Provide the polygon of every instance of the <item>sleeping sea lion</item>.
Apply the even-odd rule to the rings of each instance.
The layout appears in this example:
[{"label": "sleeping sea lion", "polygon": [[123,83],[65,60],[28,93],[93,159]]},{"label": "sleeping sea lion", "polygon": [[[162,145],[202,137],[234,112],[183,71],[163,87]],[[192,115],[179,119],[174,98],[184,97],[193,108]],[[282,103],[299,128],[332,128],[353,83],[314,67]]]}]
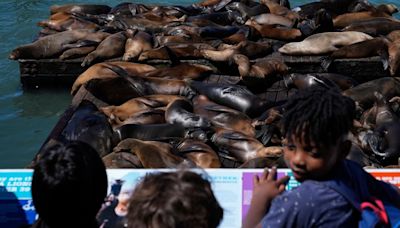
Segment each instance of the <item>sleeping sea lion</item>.
[{"label": "sleeping sea lion", "polygon": [[342,31],[356,31],[365,33],[375,37],[381,35],[386,35],[395,30],[399,30],[400,28],[400,21],[395,20],[391,18],[385,18],[379,17],[381,18],[375,18],[357,22],[351,24],[342,29]]},{"label": "sleeping sea lion", "polygon": [[193,113],[193,107],[191,103],[187,100],[185,99],[177,99],[168,104],[166,108],[165,117],[166,122],[172,124],[179,124],[185,127],[186,128],[209,128],[211,125],[209,121],[205,118],[200,116]]},{"label": "sleeping sea lion", "polygon": [[149,34],[145,32],[128,30],[127,32],[129,35],[128,39],[126,40],[125,47],[125,52],[122,58],[123,61],[129,61],[134,60],[144,51],[151,50],[153,47],[153,37]]},{"label": "sleeping sea lion", "polygon": [[204,168],[220,168],[221,166],[218,155],[217,154],[212,148],[203,142],[198,140],[189,139],[185,139],[180,142],[179,143],[176,148],[179,155],[192,161],[199,167]]},{"label": "sleeping sea lion", "polygon": [[50,7],[50,13],[53,14],[60,12],[73,13],[92,14],[107,14],[111,9],[112,8],[106,5],[92,4],[66,4],[64,5],[54,5]]},{"label": "sleeping sea lion", "polygon": [[143,168],[143,166],[140,161],[138,157],[134,154],[127,151],[125,151],[121,149],[122,150],[115,151],[115,150],[109,154],[103,157],[102,159],[106,168],[114,169],[119,168]]}]

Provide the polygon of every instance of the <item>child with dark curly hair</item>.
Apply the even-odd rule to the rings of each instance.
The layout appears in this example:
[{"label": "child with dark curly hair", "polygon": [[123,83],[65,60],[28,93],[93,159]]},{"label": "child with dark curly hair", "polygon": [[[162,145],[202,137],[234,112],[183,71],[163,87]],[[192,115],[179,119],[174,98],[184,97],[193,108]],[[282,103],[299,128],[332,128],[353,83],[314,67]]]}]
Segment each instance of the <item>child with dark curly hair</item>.
[{"label": "child with dark curly hair", "polygon": [[74,141],[75,142],[61,143],[57,144],[47,149],[40,154],[40,158],[35,166],[32,181],[32,198],[36,211],[39,215],[39,218],[33,226],[35,228],[94,228],[99,226],[96,220],[96,215],[102,204],[107,193],[107,176],[105,167],[99,155],[92,147],[87,144],[82,142]]},{"label": "child with dark curly hair", "polygon": [[[395,187],[386,183],[377,180],[364,170],[356,163],[345,159],[351,147],[351,143],[347,137],[355,115],[355,105],[353,100],[340,94],[337,90],[314,87],[309,89],[301,90],[296,94],[290,97],[286,105],[282,121],[284,138],[283,142],[284,158],[287,165],[292,171],[294,178],[302,184],[291,191],[284,191],[287,177],[276,180],[276,168],[269,172],[265,171],[263,175],[254,179],[254,190],[250,208],[244,224],[245,228],[254,227],[357,227],[361,216],[361,209],[353,202],[371,202],[372,196],[387,202],[391,202],[400,208],[400,195]],[[355,197],[349,198],[338,188],[345,189]]]},{"label": "child with dark curly hair", "polygon": [[210,183],[199,174],[189,171],[179,171],[175,172],[160,172],[147,174],[135,188],[131,197],[128,209],[127,219],[128,227],[136,228],[214,228],[218,226],[222,219],[223,215],[223,211],[213,193]]}]

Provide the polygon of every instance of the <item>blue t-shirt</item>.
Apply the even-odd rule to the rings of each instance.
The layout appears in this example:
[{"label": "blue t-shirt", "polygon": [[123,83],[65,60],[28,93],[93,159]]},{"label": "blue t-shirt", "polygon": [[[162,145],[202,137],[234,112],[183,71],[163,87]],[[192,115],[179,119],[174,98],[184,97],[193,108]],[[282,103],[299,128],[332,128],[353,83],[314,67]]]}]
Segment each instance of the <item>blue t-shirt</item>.
[{"label": "blue t-shirt", "polygon": [[[360,218],[360,214],[344,196],[327,186],[316,181],[306,180],[298,188],[285,192],[274,199],[268,212],[262,220],[262,227],[269,227],[273,228],[278,227],[358,227],[358,222]],[[336,170],[333,179],[348,185],[362,198],[362,195],[377,195],[391,201],[400,202],[400,194],[397,193],[392,186],[375,179],[357,164],[351,161],[345,160]]]}]

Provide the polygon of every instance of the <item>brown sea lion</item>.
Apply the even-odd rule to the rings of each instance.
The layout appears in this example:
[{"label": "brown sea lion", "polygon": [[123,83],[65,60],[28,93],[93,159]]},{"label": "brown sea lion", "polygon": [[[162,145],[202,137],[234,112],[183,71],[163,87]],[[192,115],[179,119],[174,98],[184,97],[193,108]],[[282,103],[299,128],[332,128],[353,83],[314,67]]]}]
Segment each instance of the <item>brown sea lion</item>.
[{"label": "brown sea lion", "polygon": [[84,67],[91,65],[94,61],[96,61],[100,59],[104,60],[105,59],[109,59],[114,57],[118,57],[123,55],[125,50],[125,43],[127,38],[125,32],[119,32],[115,34],[113,34],[104,39],[98,46],[95,51],[92,52],[86,56],[81,65],[83,67]]},{"label": "brown sea lion", "polygon": [[391,41],[394,41],[400,39],[400,30],[395,30],[391,32],[385,37],[387,38]]},{"label": "brown sea lion", "polygon": [[260,3],[265,5],[269,8],[270,12],[271,13],[277,15],[284,16],[292,20],[296,19],[300,19],[300,17],[297,12],[292,11],[284,6],[282,6],[278,3],[272,0],[260,0]]},{"label": "brown sea lion", "polygon": [[393,18],[385,18],[379,17],[381,18],[375,18],[353,23],[349,25],[342,29],[342,31],[357,31],[362,32],[368,34],[372,36],[386,35],[395,30],[399,30],[400,28],[400,21],[392,19]]},{"label": "brown sea lion", "polygon": [[259,168],[270,168],[274,167],[281,168],[287,168],[287,166],[283,158],[283,156],[281,157],[274,156],[270,157],[258,157],[250,160],[246,162],[239,166],[240,169],[244,169],[248,168],[252,169]]},{"label": "brown sea lion", "polygon": [[105,62],[96,64],[88,68],[88,69],[78,76],[73,85],[71,90],[71,94],[74,95],[82,84],[83,84],[94,78],[109,78],[118,77],[118,74],[109,68],[112,65],[116,65],[122,68],[130,74],[135,75],[140,75],[140,74],[155,70],[156,68],[150,65],[144,64],[134,63],[119,61],[113,62]]},{"label": "brown sea lion", "polygon": [[147,73],[141,74],[142,76],[147,77],[156,77],[168,79],[177,79],[181,80],[186,79],[197,79],[205,77],[209,75],[215,71],[212,67],[204,65],[199,64],[183,63],[178,63],[180,64],[170,67],[165,67],[156,69]]},{"label": "brown sea lion", "polygon": [[246,136],[240,133],[231,131],[222,130],[217,132],[213,135],[211,139],[214,144],[221,150],[227,151],[231,155],[237,159],[241,162],[245,162],[258,157],[281,156],[283,152],[282,147],[264,147],[264,145],[256,139],[251,137]]},{"label": "brown sea lion", "polygon": [[211,100],[219,104],[224,105],[244,113],[251,117],[255,117],[262,113],[264,109],[268,108],[274,105],[274,103],[260,98],[251,93],[250,91],[242,87],[235,85],[221,84],[209,83],[205,83],[194,81],[189,81],[188,83],[190,87],[197,91],[197,92],[206,96]]},{"label": "brown sea lion", "polygon": [[50,7],[50,13],[53,14],[60,12],[73,13],[92,14],[107,14],[111,9],[112,8],[106,5],[86,4],[66,4],[64,5],[54,5]]},{"label": "brown sea lion", "polygon": [[161,108],[148,109],[134,113],[122,122],[117,123],[112,126],[114,130],[115,129],[123,125],[132,124],[142,125],[157,124],[161,124],[166,123],[165,118],[165,107],[161,107]]},{"label": "brown sea lion", "polygon": [[400,65],[400,39],[399,39],[389,43],[388,49],[389,59],[389,67],[390,75],[393,76],[397,74],[398,73],[398,69]]},{"label": "brown sea lion", "polygon": [[394,77],[385,77],[366,82],[344,91],[342,94],[351,98],[364,110],[368,108],[373,107],[372,106],[376,99],[374,93],[375,91],[381,93],[384,97],[389,98],[394,97],[400,95],[400,78]]},{"label": "brown sea lion", "polygon": [[242,113],[233,109],[229,108],[225,106],[219,105],[211,101],[204,95],[200,95],[193,98],[194,113],[206,118],[210,120],[213,126],[214,126],[240,132],[251,137],[255,137],[255,130],[252,125],[252,121],[249,117]]},{"label": "brown sea lion", "polygon": [[389,63],[388,45],[391,44],[389,40],[383,37],[377,37],[379,38],[374,38],[370,40],[367,40],[356,43],[342,47],[337,50],[333,52],[327,57],[323,58],[321,65],[325,70],[328,70],[329,66],[335,59],[348,58],[363,58],[375,56],[381,56],[381,62],[382,60],[384,70],[388,69]]},{"label": "brown sea lion", "polygon": [[173,55],[180,59],[185,59],[202,58],[203,56],[199,50],[206,49],[215,49],[211,45],[204,43],[183,43],[179,44],[168,44],[165,46],[160,47],[150,50],[142,52],[137,60],[142,61],[154,59],[169,60],[174,57],[170,56]]},{"label": "brown sea lion", "polygon": [[162,124],[148,124],[144,125],[130,124],[121,125],[121,126],[114,129],[116,135],[115,138],[122,140],[129,138],[134,138],[142,140],[161,140],[177,138],[183,138],[187,132],[185,131],[184,127],[179,124],[172,124],[164,123]]},{"label": "brown sea lion", "polygon": [[15,49],[10,53],[9,58],[14,60],[21,59],[37,59],[57,57],[66,49],[65,45],[77,42],[79,40],[89,40],[96,41],[100,42],[109,35],[109,33],[99,32],[94,32],[90,30],[82,30],[74,30],[62,32],[51,35],[46,36],[30,44],[20,46]]},{"label": "brown sea lion", "polygon": [[80,57],[85,56],[89,53],[95,50],[97,48],[94,46],[89,46],[87,47],[82,47],[72,48],[65,51],[59,57],[59,59],[63,60],[68,59],[76,58]]},{"label": "brown sea lion", "polygon": [[124,121],[131,116],[136,113],[142,111],[159,107],[167,106],[170,103],[177,99],[180,99],[184,97],[173,95],[168,95],[154,94],[156,95],[151,95],[140,97],[134,98],[130,100],[119,106],[113,106],[113,105],[101,108],[99,109],[112,120],[116,120],[120,122]]},{"label": "brown sea lion", "polygon": [[99,25],[95,23],[76,16],[74,15],[70,15],[70,17],[66,19],[54,20],[47,20],[39,22],[38,25],[40,26],[49,28],[53,30],[59,31],[63,31],[81,29],[91,29],[95,30],[99,29]]},{"label": "brown sea lion", "polygon": [[372,39],[372,37],[364,33],[355,31],[350,31],[346,32],[328,32],[315,34],[306,38],[300,42],[294,42],[288,43],[277,50],[281,53],[291,55],[320,55],[332,52],[338,50],[338,46],[344,46],[367,40]]},{"label": "brown sea lion", "polygon": [[174,155],[171,153],[172,147],[170,144],[156,141],[144,141],[136,139],[125,139],[116,146],[114,150],[118,150],[129,151],[137,156],[142,164],[144,168],[175,168],[184,161],[184,159]]},{"label": "brown sea lion", "polygon": [[363,21],[380,17],[384,17],[389,18],[392,16],[384,12],[376,10],[375,10],[373,11],[369,11],[355,12],[339,15],[333,19],[334,27],[337,28],[343,28],[357,22]]},{"label": "brown sea lion", "polygon": [[114,150],[113,152],[103,157],[102,159],[106,168],[114,169],[117,168],[143,168],[143,166],[140,161],[138,157],[134,154],[126,151],[121,150],[117,151]]},{"label": "brown sea lion", "polygon": [[289,68],[283,61],[283,60],[279,58],[269,57],[260,59],[253,64],[252,65],[246,55],[237,54],[232,57],[234,61],[238,66],[239,74],[242,79],[249,77],[265,78],[271,75],[282,74],[286,74]]},{"label": "brown sea lion", "polygon": [[172,124],[179,124],[185,127],[186,128],[209,128],[211,125],[209,121],[205,118],[193,113],[193,107],[191,103],[186,99],[177,99],[168,104],[166,108],[165,117],[166,122]]},{"label": "brown sea lion", "polygon": [[125,52],[122,58],[123,61],[129,61],[134,60],[144,51],[151,50],[153,47],[153,37],[149,34],[145,32],[128,30],[129,37],[126,41],[125,48]]},{"label": "brown sea lion", "polygon": [[299,29],[295,28],[287,28],[275,27],[275,25],[261,25],[250,19],[249,26],[253,27],[260,33],[262,37],[267,38],[282,40],[295,40],[301,37],[302,35],[301,31]]},{"label": "brown sea lion", "polygon": [[177,146],[178,153],[182,157],[186,158],[194,162],[198,167],[205,168],[220,168],[221,166],[218,155],[216,153],[212,148],[203,142],[198,140],[188,139],[183,139]]}]

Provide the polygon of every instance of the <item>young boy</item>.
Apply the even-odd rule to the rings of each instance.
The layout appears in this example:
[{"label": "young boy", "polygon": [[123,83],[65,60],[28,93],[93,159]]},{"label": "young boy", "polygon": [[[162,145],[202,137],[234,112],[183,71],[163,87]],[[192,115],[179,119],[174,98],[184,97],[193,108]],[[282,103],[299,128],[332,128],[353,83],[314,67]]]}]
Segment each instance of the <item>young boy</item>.
[{"label": "young boy", "polygon": [[223,211],[214,195],[209,182],[200,175],[196,173],[188,171],[179,171],[175,172],[164,172],[147,174],[144,178],[135,188],[132,194],[128,209],[127,217],[128,227],[133,228],[195,228],[216,228],[222,220],[223,215]]},{"label": "young boy", "polygon": [[283,120],[283,134],[284,158],[288,166],[292,171],[295,179],[302,183],[299,187],[291,191],[283,192],[288,178],[275,179],[276,169],[273,168],[271,172],[265,171],[261,178],[255,177],[253,197],[244,227],[357,227],[360,219],[360,214],[344,196],[324,183],[333,180],[340,184],[349,187],[362,201],[364,196],[377,196],[395,204],[400,208],[400,195],[395,187],[375,179],[354,162],[345,159],[350,149],[351,144],[346,137],[352,125],[355,111],[355,106],[353,100],[343,96],[335,90],[329,90],[318,88],[310,88],[299,92],[295,95],[291,96],[286,105]]}]

